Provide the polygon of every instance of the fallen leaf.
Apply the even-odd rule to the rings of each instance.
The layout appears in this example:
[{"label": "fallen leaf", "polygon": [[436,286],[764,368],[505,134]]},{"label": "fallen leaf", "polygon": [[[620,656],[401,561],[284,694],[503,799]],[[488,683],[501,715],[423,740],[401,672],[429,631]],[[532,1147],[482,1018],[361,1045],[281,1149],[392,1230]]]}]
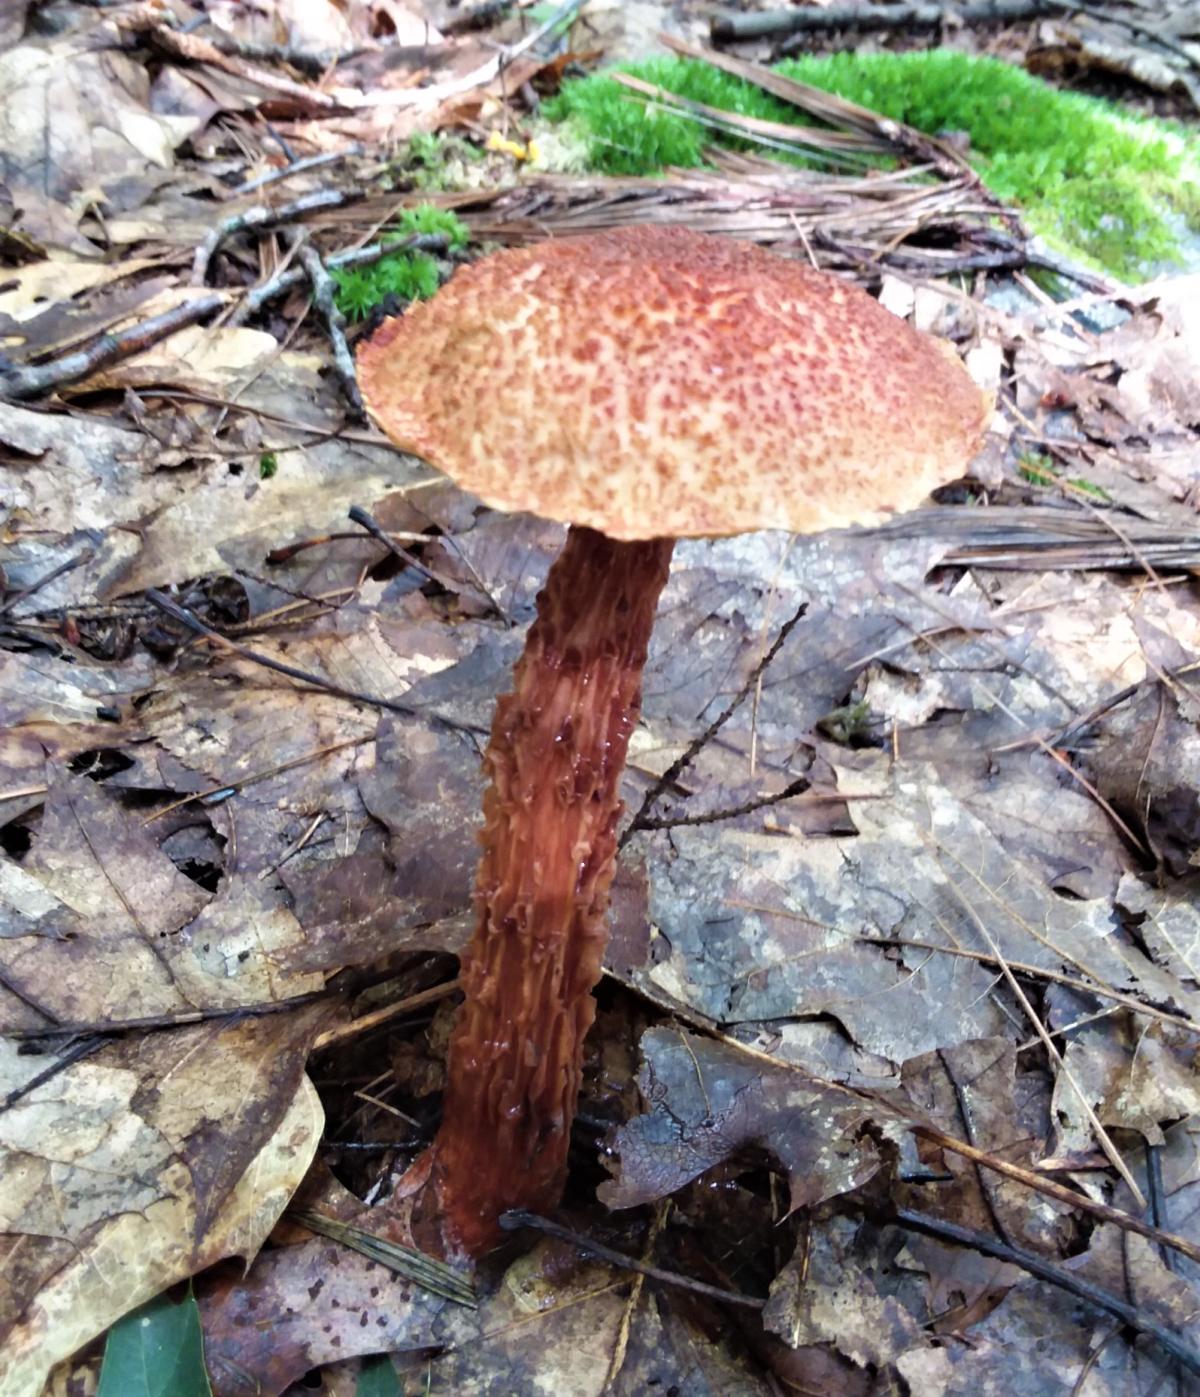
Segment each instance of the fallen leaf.
[{"label": "fallen leaf", "polygon": [[80,218],[91,201],[103,197],[105,185],[142,170],[147,162],[165,169],[173,164],[175,149],[198,125],[192,118],[155,114],[148,109],[149,80],[145,66],[134,57],[111,48],[89,51],[78,32],[61,38],[21,44],[0,54],[0,179],[17,208],[14,229],[44,245],[93,254],[97,249],[76,230]]},{"label": "fallen leaf", "polygon": [[630,1208],[665,1197],[751,1144],[770,1150],[789,1179],[791,1209],[810,1206],[859,1186],[885,1163],[880,1141],[897,1138],[897,1127],[882,1106],[875,1110],[849,1092],[794,1071],[774,1067],[716,1042],[670,1029],[650,1029],[642,1038],[643,1065],[638,1084],[651,1110],[619,1128],[613,1145],[620,1161],[614,1179],[601,1185],[597,1194],[610,1209]]},{"label": "fallen leaf", "polygon": [[[37,1397],[53,1365],[66,1359],[129,1310],[228,1255],[253,1258],[306,1171],[322,1130],[322,1110],[303,1072],[304,1056],[326,1010],[321,1008],[230,1023],[213,1022],[109,1044],[90,1059],[68,1067],[9,1106],[0,1123],[0,1176],[5,1204],[0,1222],[13,1258],[0,1291],[3,1397]],[[26,1083],[40,1067],[37,1058],[20,1057],[11,1043],[6,1050],[4,1077],[9,1088]]]}]

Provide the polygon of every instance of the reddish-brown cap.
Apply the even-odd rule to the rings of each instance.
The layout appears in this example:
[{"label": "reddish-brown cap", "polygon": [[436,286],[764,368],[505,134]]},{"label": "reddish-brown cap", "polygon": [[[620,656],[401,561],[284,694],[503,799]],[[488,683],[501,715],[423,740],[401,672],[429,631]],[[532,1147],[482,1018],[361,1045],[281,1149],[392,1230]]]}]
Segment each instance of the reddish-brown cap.
[{"label": "reddish-brown cap", "polygon": [[875,521],[916,505],[936,486],[957,477],[978,446],[990,405],[949,345],[915,331],[853,285],[748,244],[674,228],[636,227],[502,251],[459,271],[436,297],[387,322],[357,354],[360,383],[370,414],[397,445],[427,460],[491,506],[593,527],[617,539],[719,535],[773,528],[807,532]]}]

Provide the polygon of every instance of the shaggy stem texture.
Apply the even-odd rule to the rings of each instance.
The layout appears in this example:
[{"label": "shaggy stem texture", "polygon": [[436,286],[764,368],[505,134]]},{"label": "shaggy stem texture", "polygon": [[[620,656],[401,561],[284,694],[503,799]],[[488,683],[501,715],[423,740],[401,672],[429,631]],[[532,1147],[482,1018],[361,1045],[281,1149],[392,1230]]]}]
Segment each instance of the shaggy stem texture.
[{"label": "shaggy stem texture", "polygon": [[668,574],[673,541],[616,542],[593,530],[573,528],[538,600],[538,613],[514,676],[514,690],[498,701],[485,762],[490,784],[484,798],[483,852],[476,885],[478,920],[461,972],[465,998],[450,1045],[443,1123],[434,1144],[434,1174],[448,1242],[476,1256],[501,1239],[497,1218],[511,1208],[544,1211],[557,1203],[565,1180],[570,1131],[579,1091],[584,1040],[596,1013],[592,989],[600,978],[607,935],[606,914],[615,863],[619,789],[630,734],[639,717],[642,676],[658,598]]}]

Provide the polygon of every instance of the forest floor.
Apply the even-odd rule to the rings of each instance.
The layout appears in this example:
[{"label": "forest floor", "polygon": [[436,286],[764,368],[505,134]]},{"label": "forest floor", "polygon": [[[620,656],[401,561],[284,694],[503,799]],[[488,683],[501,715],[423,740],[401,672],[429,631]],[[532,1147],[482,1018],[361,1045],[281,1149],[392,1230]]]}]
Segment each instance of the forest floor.
[{"label": "forest floor", "polygon": [[[1134,285],[1050,251],[986,190],[949,135],[916,132],[798,89],[793,101],[894,164],[894,174],[817,176],[762,151],[714,149],[704,168],[622,177],[532,159],[540,104],[570,73],[680,45],[754,78],[795,32],[712,48],[707,4],[430,7],[390,0],[89,6],[62,0],[0,12],[0,1136],[0,1396],[93,1393],[196,1392],[691,1394],[1158,1395],[1200,1391],[1200,421],[1200,292],[1187,266]],[[628,824],[560,1234],[525,1233],[466,1279],[421,1267],[388,1231],[387,1200],[435,1129],[459,952],[470,929],[482,743],[563,528],[489,510],[389,444],[357,409],[352,349],[374,321],[337,312],[338,276],[390,232],[426,250],[443,278],[482,249],[649,219],[746,237],[857,279],[899,316],[952,341],[998,408],[971,473],[926,508],[879,529],[680,544],[654,638],[625,787]],[[950,43],[1197,128],[1200,6],[1095,5],[988,24],[809,32],[811,51]],[[403,212],[428,205],[461,218],[467,241],[414,228]],[[587,1250],[589,1240],[657,1269],[644,1275]],[[654,783],[690,747],[687,769],[663,791]]]}]

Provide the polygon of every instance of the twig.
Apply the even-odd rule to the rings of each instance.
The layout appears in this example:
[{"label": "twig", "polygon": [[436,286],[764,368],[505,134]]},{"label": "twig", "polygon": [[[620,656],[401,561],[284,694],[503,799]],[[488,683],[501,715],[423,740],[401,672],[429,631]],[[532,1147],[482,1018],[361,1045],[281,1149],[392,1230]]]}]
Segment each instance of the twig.
[{"label": "twig", "polygon": [[[471,734],[477,729],[435,712],[396,702],[338,685],[319,675],[273,659],[230,639],[207,625],[192,613],[156,589],[147,589],[145,596],[154,605],[193,632],[248,661],[337,697],[410,717],[420,718],[438,723],[454,731]],[[200,798],[192,795],[187,800]]]},{"label": "twig", "polygon": [[[1131,699],[1148,680],[1143,679],[1104,699],[1086,714],[1073,719],[1047,739],[1052,747],[1068,749],[1073,741],[1110,711]],[[1177,680],[1200,669],[1200,661],[1193,661],[1175,668],[1164,670],[1162,679]],[[999,750],[1011,750],[1019,745],[1029,745],[1035,739],[1027,738]],[[1161,679],[1155,679],[1148,682],[1159,683]]]},{"label": "twig", "polygon": [[365,147],[356,142],[342,150],[315,155],[293,161],[257,177],[245,181],[230,191],[231,196],[243,195],[272,183],[283,181],[301,173],[362,155]]},{"label": "twig", "polygon": [[[452,592],[457,592],[459,584],[432,571],[398,543],[396,534],[388,532],[365,510],[355,504],[349,511],[349,517],[387,546],[394,555],[432,581]],[[441,535],[443,539],[452,545],[469,573],[480,593],[492,607],[497,616],[510,625],[511,621],[455,539],[447,535]],[[412,541],[425,540],[428,535],[411,535]]]},{"label": "twig", "polygon": [[1097,1201],[1035,1172],[1010,1163],[1001,1157],[979,1149],[926,1122],[911,1121],[909,1127],[912,1131],[942,1148],[1012,1179],[1069,1207],[1078,1209],[1101,1221],[1110,1222],[1124,1230],[1136,1233],[1157,1244],[1168,1246],[1200,1264],[1200,1246],[1178,1234],[1158,1228],[1129,1213]]},{"label": "twig", "polygon": [[441,578],[399,543],[361,506],[351,505],[347,516],[354,522],[358,524],[387,548],[395,557],[427,579],[451,591],[455,590],[449,583]]},{"label": "twig", "polygon": [[299,248],[298,256],[312,286],[314,304],[325,322],[333,352],[334,366],[346,397],[357,414],[364,415],[364,405],[357,382],[354,359],[345,338],[346,318],[336,303],[336,287],[320,256],[314,248],[306,245]]},{"label": "twig", "polygon": [[651,809],[665,790],[673,784],[695,757],[729,719],[754,688],[759,678],[776,656],[793,629],[807,612],[807,602],[801,604],[793,615],[782,627],[773,644],[751,671],[742,687],[723,711],[709,724],[707,728],[690,742],[684,751],[653,784],[645,796],[638,810],[623,832],[618,842],[618,849],[622,849],[637,830],[648,827],[646,823]]},{"label": "twig", "polygon": [[313,1053],[323,1050],[372,1031],[398,1017],[446,998],[458,990],[461,982],[455,979],[415,993],[395,1002],[360,1016],[344,1024],[337,1025],[321,1033],[313,1043]]},{"label": "twig", "polygon": [[867,1103],[891,1117],[897,1117],[914,1133],[951,1152],[1003,1175],[1070,1208],[1075,1208],[1099,1220],[1138,1234],[1159,1245],[1165,1245],[1200,1264],[1200,1246],[1183,1236],[1154,1227],[1135,1216],[1063,1186],[1041,1174],[1011,1163],[999,1156],[970,1145],[869,1090],[852,1088],[837,1082],[814,1078],[803,1067],[771,1055],[721,1031],[711,1021],[673,1001],[662,1000],[620,977],[613,976],[647,999],[697,1030],[771,1070],[793,1073],[809,1081],[818,1080],[828,1089]]},{"label": "twig", "polygon": [[[1097,1114],[1091,1101],[1063,1057],[1033,1006],[984,920],[951,877],[947,876],[947,886],[959,903],[994,957],[1003,977],[1029,1020],[1048,1055],[1072,1089],[1104,1153],[1130,1192],[1138,1208],[1144,1210],[1147,1203],[1131,1173]],[[948,849],[949,857],[962,864]]]},{"label": "twig", "polygon": [[224,219],[209,231],[198,247],[194,258],[191,281],[195,285],[203,285],[206,281],[210,262],[225,239],[239,232],[270,227],[299,218],[311,213],[342,206],[358,196],[356,191],[318,190],[277,208],[259,205]]},{"label": "twig", "polygon": [[8,1110],[24,1097],[76,1063],[90,1056],[103,1046],[105,1040],[100,1037],[81,1040],[67,1047],[59,1058],[53,1063],[7,1094],[0,1106],[0,1111]]},{"label": "twig", "polygon": [[[637,1272],[629,1288],[629,1293],[624,1305],[616,1339],[610,1358],[602,1391],[606,1394],[610,1392],[624,1365],[628,1349],[628,1342],[633,1319],[641,1300],[644,1287],[645,1273]],[[673,1201],[669,1198],[658,1201],[642,1251],[642,1263],[649,1263],[657,1244],[658,1238],[670,1215]]]},{"label": "twig", "polygon": [[886,799],[882,794],[864,793],[812,792],[808,778],[801,777],[792,782],[780,792],[753,798],[738,806],[694,814],[660,818],[646,817],[638,826],[639,830],[664,830],[684,826],[706,825],[732,819],[807,794],[811,798],[804,804],[847,804],[854,801]]},{"label": "twig", "polygon": [[8,369],[0,368],[0,397],[17,400],[29,398],[83,379],[153,345],[221,309],[225,302],[224,295],[210,294],[139,322],[122,331],[100,335],[87,349],[68,354],[41,365]]},{"label": "twig", "polygon": [[[319,78],[330,69],[364,51],[364,46],[341,50],[303,50],[287,45],[263,44],[241,39],[214,26],[214,33],[206,40],[219,52],[228,57],[240,58],[254,62],[270,62],[286,64],[309,77]],[[206,17],[201,16],[202,23],[212,23]]]},{"label": "twig", "polygon": [[969,1248],[1000,1261],[1015,1265],[1041,1280],[1056,1286],[1115,1317],[1133,1329],[1155,1339],[1166,1352],[1193,1371],[1200,1374],[1200,1353],[1179,1335],[1150,1316],[1104,1289],[1030,1251],[1007,1244],[996,1238],[908,1209],[896,1209],[894,1218],[901,1226],[945,1242]]},{"label": "twig", "polygon": [[[1147,1142],[1145,1148],[1147,1188],[1152,1223],[1159,1228],[1165,1228],[1167,1223],[1167,1197],[1164,1187],[1161,1159],[1161,1146]],[[1158,1250],[1164,1266],[1167,1270],[1174,1270],[1174,1260],[1168,1249],[1160,1244]]]},{"label": "twig", "polygon": [[59,1022],[43,1028],[10,1031],[7,1036],[24,1041],[35,1041],[66,1037],[111,1037],[135,1031],[184,1027],[203,1022],[263,1017],[292,1010],[333,996],[336,992],[325,989],[280,1000],[221,1008],[204,1009],[115,1021],[79,1023]]},{"label": "twig", "polygon": [[173,30],[161,21],[149,6],[130,7],[129,15],[118,15],[115,21],[120,28],[146,34],[150,42],[175,57],[186,61],[207,64],[243,79],[248,79],[271,92],[282,94],[309,110],[315,109],[327,113],[342,110],[344,105],[334,96],[313,85],[296,82],[222,51],[216,42],[196,35]]},{"label": "twig", "polygon": [[700,1294],[721,1302],[762,1310],[766,1300],[716,1287],[680,1274],[649,1265],[559,1224],[526,1210],[514,1209],[503,1213],[499,1220],[501,1228],[509,1232],[529,1227],[573,1245],[614,1266],[641,1274],[655,1280]]},{"label": "twig", "polygon": [[[943,3],[912,3],[895,5],[847,4],[818,8],[803,7],[743,14],[721,13],[710,21],[710,36],[716,42],[742,42],[752,39],[814,30],[852,28],[906,29],[939,27],[947,22],[949,8]],[[972,0],[967,4],[953,6],[954,19],[963,23],[1012,22],[1073,8],[1062,0]]]},{"label": "twig", "polygon": [[366,744],[375,741],[375,736],[371,735],[343,741],[312,750],[300,756],[266,769],[262,769],[224,784],[193,793],[172,802],[144,819],[143,824],[148,825],[174,811],[196,802],[209,806],[221,803],[247,787],[326,756],[354,746]]}]

